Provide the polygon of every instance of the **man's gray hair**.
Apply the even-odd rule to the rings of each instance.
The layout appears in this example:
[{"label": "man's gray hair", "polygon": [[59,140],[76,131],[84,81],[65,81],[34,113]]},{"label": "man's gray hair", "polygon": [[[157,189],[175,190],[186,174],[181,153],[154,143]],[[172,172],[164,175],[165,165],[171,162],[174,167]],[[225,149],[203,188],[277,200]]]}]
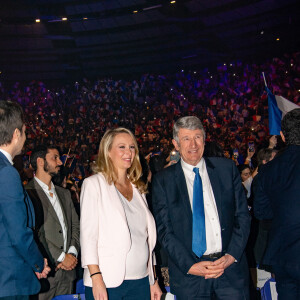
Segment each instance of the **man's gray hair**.
[{"label": "man's gray hair", "polygon": [[195,116],[185,116],[187,117],[182,117],[178,119],[174,125],[173,130],[173,139],[179,144],[178,133],[180,129],[185,129],[194,130],[198,129],[202,130],[203,134],[203,138],[205,141],[205,131],[200,119]]}]

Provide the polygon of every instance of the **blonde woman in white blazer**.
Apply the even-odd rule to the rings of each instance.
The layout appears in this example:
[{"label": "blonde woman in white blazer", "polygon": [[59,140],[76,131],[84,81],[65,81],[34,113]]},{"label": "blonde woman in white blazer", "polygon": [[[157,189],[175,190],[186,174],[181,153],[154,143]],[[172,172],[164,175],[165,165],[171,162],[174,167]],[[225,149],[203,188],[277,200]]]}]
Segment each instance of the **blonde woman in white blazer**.
[{"label": "blonde woman in white blazer", "polygon": [[127,128],[118,128],[107,131],[100,142],[97,164],[95,169],[96,174],[84,180],[81,193],[81,207],[80,234],[82,257],[82,265],[84,272],[85,295],[87,300],[118,300],[123,299],[150,300],[159,300],[162,293],[155,277],[153,266],[153,251],[156,241],[156,229],[154,219],[148,208],[144,194],[146,190],[146,186],[140,179],[142,171],[138,155],[138,147],[134,135]]}]

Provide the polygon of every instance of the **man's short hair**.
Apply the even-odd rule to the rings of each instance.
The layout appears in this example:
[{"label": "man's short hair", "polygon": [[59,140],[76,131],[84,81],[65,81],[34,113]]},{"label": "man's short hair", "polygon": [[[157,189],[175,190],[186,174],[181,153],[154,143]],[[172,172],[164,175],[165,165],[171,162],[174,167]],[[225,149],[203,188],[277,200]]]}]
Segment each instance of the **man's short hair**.
[{"label": "man's short hair", "polygon": [[16,103],[10,101],[6,101],[0,100],[0,146],[11,143],[15,129],[19,129],[19,130],[22,136],[22,128],[25,122],[24,120],[24,116],[23,111],[20,105]]},{"label": "man's short hair", "polygon": [[287,113],[282,120],[281,125],[281,129],[283,134],[285,138],[285,141],[287,145],[300,145],[300,108],[297,108]]},{"label": "man's short hair", "polygon": [[32,152],[30,158],[30,163],[32,167],[34,170],[35,172],[37,169],[37,160],[38,158],[42,158],[44,159],[46,158],[46,154],[48,153],[50,149],[58,149],[56,146],[52,145],[39,145],[41,146],[37,146]]},{"label": "man's short hair", "polygon": [[259,151],[257,154],[257,160],[258,166],[262,165],[264,160],[267,162],[269,162],[272,156],[272,153],[277,151],[274,150],[269,148],[264,148],[260,150]]},{"label": "man's short hair", "polygon": [[203,134],[203,138],[205,141],[205,131],[200,119],[195,116],[185,116],[187,117],[182,117],[178,119],[174,125],[173,130],[173,139],[179,144],[178,133],[180,129],[185,129],[194,130],[198,129],[202,130]]}]

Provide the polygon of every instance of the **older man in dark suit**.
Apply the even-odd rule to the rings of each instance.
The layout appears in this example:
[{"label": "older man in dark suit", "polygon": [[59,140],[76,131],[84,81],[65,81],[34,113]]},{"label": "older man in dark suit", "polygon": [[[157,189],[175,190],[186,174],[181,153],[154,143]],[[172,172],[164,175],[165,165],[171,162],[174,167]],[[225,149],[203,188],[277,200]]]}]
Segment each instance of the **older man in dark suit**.
[{"label": "older man in dark suit", "polygon": [[244,250],[248,237],[250,225],[250,219],[245,196],[238,171],[235,165],[231,160],[223,158],[203,158],[205,135],[204,129],[199,119],[193,116],[180,118],[175,124],[173,131],[173,143],[175,147],[181,154],[181,160],[176,164],[163,170],[154,177],[153,186],[153,208],[157,226],[158,236],[169,257],[169,269],[171,292],[175,294],[179,300],[196,299],[211,299],[215,296],[219,299],[248,299],[248,286],[247,265],[244,255]]},{"label": "older man in dark suit", "polygon": [[76,277],[77,256],[79,251],[79,221],[69,191],[52,183],[52,177],[58,173],[62,164],[59,153],[56,147],[52,146],[39,146],[31,153],[31,164],[36,173],[34,179],[26,185],[26,189],[32,200],[36,215],[36,233],[39,246],[42,251],[48,259],[49,263],[53,270],[49,275],[48,280],[50,284],[50,290],[39,294],[38,298],[44,300],[49,300],[58,295],[67,294],[72,293],[73,283]]},{"label": "older man in dark suit", "polygon": [[12,166],[14,156],[20,154],[26,139],[23,111],[18,104],[8,101],[0,101],[0,299],[19,300],[27,300],[29,295],[39,292],[40,286],[38,279],[46,277],[49,271],[47,264],[44,269],[44,260],[34,240],[33,229],[35,225],[34,220],[34,210],[30,199],[24,189],[19,175],[16,169]]},{"label": "older man in dark suit", "polygon": [[279,300],[293,300],[300,299],[300,108],[293,110],[286,114],[281,123],[281,136],[287,147],[284,152],[278,155],[270,162],[264,166],[257,176],[257,185],[255,189],[254,210],[255,216],[260,220],[272,220],[267,248],[262,263],[272,266],[272,271],[275,273],[276,285]]}]

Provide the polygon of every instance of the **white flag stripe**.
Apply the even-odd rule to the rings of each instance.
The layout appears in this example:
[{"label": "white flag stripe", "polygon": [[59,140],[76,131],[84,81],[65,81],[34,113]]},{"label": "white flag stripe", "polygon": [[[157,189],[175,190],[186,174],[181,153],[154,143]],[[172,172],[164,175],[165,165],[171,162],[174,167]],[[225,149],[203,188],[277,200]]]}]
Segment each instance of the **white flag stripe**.
[{"label": "white flag stripe", "polygon": [[282,119],[286,113],[296,108],[298,108],[300,107],[296,104],[288,100],[281,96],[277,96],[276,94],[275,98],[277,103],[277,105],[281,112],[282,110]]}]

